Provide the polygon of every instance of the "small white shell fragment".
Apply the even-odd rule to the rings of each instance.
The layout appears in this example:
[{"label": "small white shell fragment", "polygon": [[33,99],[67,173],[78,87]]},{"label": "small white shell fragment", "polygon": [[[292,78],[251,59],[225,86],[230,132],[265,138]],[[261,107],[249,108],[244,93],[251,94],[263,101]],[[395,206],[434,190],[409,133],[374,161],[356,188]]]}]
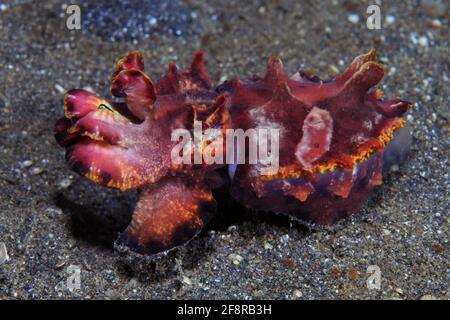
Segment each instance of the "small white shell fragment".
[{"label": "small white shell fragment", "polygon": [[20,163],[20,167],[22,168],[26,168],[30,167],[33,163],[33,161],[31,160],[25,160],[21,162]]},{"label": "small white shell fragment", "polygon": [[389,25],[395,22],[396,19],[395,16],[389,15],[387,17],[386,15],[385,21],[386,25]]},{"label": "small white shell fragment", "polygon": [[30,173],[33,175],[37,175],[41,174],[44,170],[45,169],[38,167],[36,167],[32,169],[31,168]]},{"label": "small white shell fragment", "polygon": [[54,86],[54,87],[57,92],[62,94],[66,92],[66,89],[59,84],[57,82]]},{"label": "small white shell fragment", "polygon": [[1,265],[9,261],[10,259],[8,255],[7,249],[5,244],[4,242],[0,242],[0,265]]},{"label": "small white shell fragment", "polygon": [[264,244],[264,248],[265,250],[269,250],[273,249],[273,247],[270,243],[266,242]]}]

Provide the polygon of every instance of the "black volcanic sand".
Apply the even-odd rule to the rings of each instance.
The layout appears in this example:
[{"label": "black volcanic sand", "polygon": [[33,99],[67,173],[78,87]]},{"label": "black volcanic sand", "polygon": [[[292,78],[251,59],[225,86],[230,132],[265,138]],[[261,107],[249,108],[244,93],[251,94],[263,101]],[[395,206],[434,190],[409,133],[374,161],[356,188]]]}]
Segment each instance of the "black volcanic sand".
[{"label": "black volcanic sand", "polygon": [[[168,5],[160,1],[143,4],[126,0],[116,7],[109,1],[82,2],[82,30],[67,30],[65,22],[65,6],[59,1],[8,1],[0,6],[0,239],[5,245],[10,259],[0,263],[0,298],[125,298],[130,299],[181,298],[300,299],[325,298],[448,299],[448,148],[449,92],[448,7],[445,1],[382,1],[382,30],[369,30],[366,26],[366,7],[374,1],[231,1],[175,0]],[[216,83],[238,75],[245,77],[264,72],[267,56],[280,54],[288,72],[300,67],[316,71],[324,77],[330,77],[343,68],[356,56],[372,48],[376,47],[387,73],[381,85],[388,97],[399,96],[415,103],[407,118],[413,129],[412,154],[406,164],[388,176],[359,214],[332,227],[313,231],[282,216],[246,211],[222,195],[220,213],[195,240],[156,261],[126,252],[113,251],[114,240],[129,222],[136,198],[136,193],[113,191],[93,184],[68,169],[64,160],[64,151],[55,142],[52,131],[54,122],[62,115],[62,91],[72,88],[85,87],[102,95],[107,95],[109,74],[117,58],[130,50],[139,49],[144,53],[148,73],[157,80],[171,61],[186,67],[195,48],[204,50],[211,77]],[[377,264],[381,271],[381,289],[367,289],[367,267]],[[72,292],[67,287],[68,268],[73,265],[81,268],[81,289]]]}]

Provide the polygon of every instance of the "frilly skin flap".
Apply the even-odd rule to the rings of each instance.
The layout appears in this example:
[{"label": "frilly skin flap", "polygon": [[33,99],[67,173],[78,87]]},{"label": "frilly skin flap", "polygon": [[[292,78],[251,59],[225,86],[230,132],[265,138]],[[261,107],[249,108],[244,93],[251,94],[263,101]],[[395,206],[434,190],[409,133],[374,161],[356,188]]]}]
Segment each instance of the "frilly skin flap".
[{"label": "frilly skin flap", "polygon": [[[54,129],[57,142],[66,149],[66,159],[70,168],[96,183],[121,190],[139,189],[140,198],[129,226],[120,236],[117,243],[143,254],[155,254],[169,250],[190,240],[199,232],[215,213],[216,203],[212,194],[213,189],[228,190],[235,199],[245,206],[253,209],[285,213],[297,219],[316,224],[331,224],[358,211],[374,187],[382,183],[383,175],[393,165],[404,161],[409,148],[410,134],[402,116],[411,107],[411,103],[398,99],[382,99],[382,90],[371,90],[383,79],[384,69],[376,60],[375,49],[353,60],[346,70],[330,80],[321,80],[317,75],[299,70],[291,75],[286,75],[280,58],[270,57],[265,75],[245,80],[231,79],[214,88],[205,70],[203,52],[195,52],[190,67],[180,71],[174,64],[170,64],[166,75],[156,82],[145,73],[144,60],[140,52],[132,51],[119,60],[112,73],[110,90],[114,103],[81,89],[69,90],[64,97],[64,117],[57,121]],[[172,161],[171,154],[178,142],[170,138],[176,129],[183,129],[193,134],[197,121],[203,133],[212,128],[220,136],[225,136],[228,129],[257,130],[262,128],[279,130],[279,153],[277,170],[269,174],[261,174],[261,163],[207,163],[181,164]],[[211,144],[200,144],[200,152],[211,148]],[[195,148],[191,148],[187,158],[194,158]]]}]

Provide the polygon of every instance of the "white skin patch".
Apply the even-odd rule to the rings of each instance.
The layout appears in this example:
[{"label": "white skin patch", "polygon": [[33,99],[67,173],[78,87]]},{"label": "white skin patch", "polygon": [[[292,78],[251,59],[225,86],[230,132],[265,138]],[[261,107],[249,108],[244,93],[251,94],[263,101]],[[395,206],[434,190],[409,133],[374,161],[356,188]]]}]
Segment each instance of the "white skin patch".
[{"label": "white skin patch", "polygon": [[322,157],[330,148],[333,131],[333,121],[328,111],[315,107],[309,112],[309,113],[305,119],[303,125],[303,135],[301,140],[297,147],[295,154],[300,163],[306,168],[310,167],[312,163]]}]

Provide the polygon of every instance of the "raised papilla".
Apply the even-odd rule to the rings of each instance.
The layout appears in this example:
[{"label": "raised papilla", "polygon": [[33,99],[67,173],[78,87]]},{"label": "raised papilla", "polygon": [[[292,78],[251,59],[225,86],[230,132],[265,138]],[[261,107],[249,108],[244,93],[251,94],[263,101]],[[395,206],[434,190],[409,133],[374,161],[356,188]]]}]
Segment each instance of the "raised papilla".
[{"label": "raised papilla", "polygon": [[[381,99],[381,90],[369,91],[383,78],[384,72],[373,50],[356,58],[344,72],[329,80],[323,80],[310,73],[299,71],[289,75],[284,74],[281,61],[274,56],[269,59],[265,76],[243,80],[233,79],[213,88],[204,68],[203,54],[197,51],[189,68],[180,72],[174,64],[170,64],[167,74],[155,83],[145,74],[143,56],[137,52],[131,52],[119,60],[111,78],[110,92],[116,102],[112,103],[81,89],[70,90],[64,97],[64,117],[55,124],[55,137],[59,144],[66,148],[66,160],[72,169],[96,183],[121,190],[138,189],[140,194],[131,223],[119,237],[118,243],[140,253],[154,254],[171,249],[188,241],[198,233],[215,213],[216,203],[211,190],[227,190],[236,201],[249,208],[287,214],[297,219],[317,224],[331,224],[358,211],[374,187],[382,183],[383,175],[390,167],[403,161],[409,149],[410,133],[402,117],[411,104],[399,99]],[[279,166],[272,172],[262,174],[267,163],[222,164],[218,163],[185,164],[172,162],[171,153],[178,142],[170,138],[175,129],[185,129],[193,133],[195,120],[202,123],[202,130],[214,129],[224,136],[227,129],[277,129],[279,133]],[[209,147],[207,142],[199,148]]]}]

